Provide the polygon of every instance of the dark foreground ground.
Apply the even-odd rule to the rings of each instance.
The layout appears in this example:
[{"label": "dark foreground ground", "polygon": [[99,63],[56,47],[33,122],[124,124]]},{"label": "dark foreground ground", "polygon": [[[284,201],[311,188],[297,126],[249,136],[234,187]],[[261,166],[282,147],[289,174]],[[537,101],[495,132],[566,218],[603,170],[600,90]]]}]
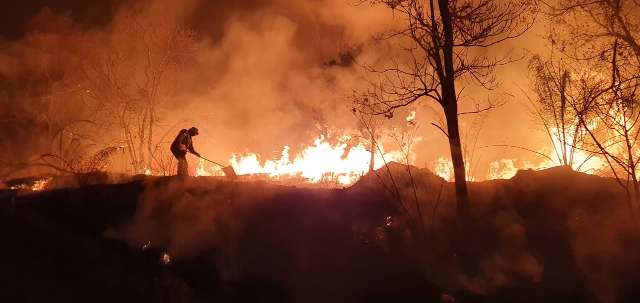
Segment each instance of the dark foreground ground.
[{"label": "dark foreground ground", "polygon": [[446,302],[640,302],[640,240],[622,192],[611,180],[575,173],[563,167],[540,172],[521,172],[512,179],[471,184],[474,220],[463,228],[455,227],[452,187],[426,171],[412,170],[416,191],[404,168],[395,165],[393,180],[382,170],[347,189],[326,190],[278,186],[260,182],[233,182],[211,178],[149,178],[122,184],[95,185],[33,193],[0,190],[0,302]]}]

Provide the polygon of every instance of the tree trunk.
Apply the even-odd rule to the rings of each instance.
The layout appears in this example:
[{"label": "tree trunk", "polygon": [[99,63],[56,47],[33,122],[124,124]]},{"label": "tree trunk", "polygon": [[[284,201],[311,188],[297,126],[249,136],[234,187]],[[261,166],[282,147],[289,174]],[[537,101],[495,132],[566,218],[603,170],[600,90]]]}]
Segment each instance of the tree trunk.
[{"label": "tree trunk", "polygon": [[370,157],[369,172],[373,172],[375,167],[374,163],[375,161],[375,141],[372,136],[371,140],[370,153]]},{"label": "tree trunk", "polygon": [[147,148],[148,154],[146,166],[149,169],[153,168],[152,167],[154,154],[153,143],[153,132],[155,116],[154,115],[155,107],[152,102],[152,104],[150,108],[150,117],[148,123],[148,129]]},{"label": "tree trunk", "polygon": [[455,75],[453,57],[453,30],[452,17],[448,6],[449,2],[446,0],[438,0],[444,35],[444,45],[442,46],[444,74],[441,77],[442,102],[441,104],[444,110],[447,123],[448,136],[453,167],[454,171],[458,217],[464,222],[469,218],[469,199],[466,182],[465,169],[458,124],[457,99],[455,88]]},{"label": "tree trunk", "polygon": [[469,198],[466,181],[466,174],[461,144],[457,115],[457,106],[451,106],[445,109],[445,115],[447,123],[447,127],[450,150],[454,173],[455,181],[456,198],[457,206],[457,211],[460,218],[467,218],[469,214]]}]

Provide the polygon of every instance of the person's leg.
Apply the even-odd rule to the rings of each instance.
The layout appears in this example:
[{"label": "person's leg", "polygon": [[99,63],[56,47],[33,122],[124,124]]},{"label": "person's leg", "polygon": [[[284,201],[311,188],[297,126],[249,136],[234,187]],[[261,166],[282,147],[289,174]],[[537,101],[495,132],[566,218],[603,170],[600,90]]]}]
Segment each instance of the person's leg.
[{"label": "person's leg", "polygon": [[188,170],[188,164],[186,158],[187,157],[179,157],[178,160],[177,175],[180,176],[187,176],[189,175]]}]

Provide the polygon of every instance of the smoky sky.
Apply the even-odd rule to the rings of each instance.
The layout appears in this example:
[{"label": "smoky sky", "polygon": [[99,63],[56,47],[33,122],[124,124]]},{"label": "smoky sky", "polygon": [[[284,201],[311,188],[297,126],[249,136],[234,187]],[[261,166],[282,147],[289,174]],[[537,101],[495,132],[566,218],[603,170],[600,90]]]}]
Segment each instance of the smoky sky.
[{"label": "smoky sky", "polygon": [[93,27],[107,24],[112,18],[120,4],[124,2],[123,0],[97,0],[93,1],[71,0],[59,0],[55,1],[37,0],[25,0],[23,1],[11,1],[3,4],[3,8],[0,12],[0,17],[3,21],[3,25],[0,29],[0,36],[6,39],[11,40],[18,39],[28,32],[28,26],[29,20],[39,13],[42,9],[46,7],[57,13],[68,15],[79,23],[86,27]]},{"label": "smoky sky", "polygon": [[[85,35],[112,37],[122,12],[139,10],[193,29],[197,36],[197,52],[194,61],[183,71],[176,91],[162,110],[158,133],[167,141],[181,128],[198,126],[202,131],[195,143],[200,152],[223,161],[233,153],[257,152],[267,159],[278,157],[283,146],[288,145],[294,153],[320,135],[339,135],[340,130],[350,134],[358,126],[350,111],[349,93],[364,86],[362,70],[346,57],[352,56],[360,62],[379,59],[380,54],[372,38],[397,21],[390,10],[382,6],[356,5],[352,0],[251,0],[235,1],[173,0],[135,1],[114,0],[82,1],[76,0],[44,1],[29,0],[9,5],[1,14],[7,25],[0,31],[0,59],[10,60],[6,67],[0,68],[0,81],[19,87],[23,77],[6,70],[20,70],[38,61],[25,54],[29,47],[25,42],[34,35],[34,19],[45,10],[73,21],[75,29]],[[528,111],[526,99],[521,90],[527,90],[526,59],[496,70],[496,78],[502,89],[493,92],[471,89],[464,90],[462,110],[473,109],[484,100],[498,96],[505,99],[505,105],[490,112],[478,122],[476,117],[461,117],[463,140],[475,142],[475,174],[483,179],[489,163],[502,158],[539,161],[534,155],[517,149],[483,147],[498,144],[511,144],[537,150],[549,145]],[[447,140],[431,123],[440,123],[442,118],[439,108],[428,99],[398,113],[394,123],[402,122],[409,110],[417,110],[421,141],[414,146],[416,165],[432,168],[434,159],[449,156]],[[500,47],[522,53],[543,44],[539,25],[524,37],[506,43]]]}]

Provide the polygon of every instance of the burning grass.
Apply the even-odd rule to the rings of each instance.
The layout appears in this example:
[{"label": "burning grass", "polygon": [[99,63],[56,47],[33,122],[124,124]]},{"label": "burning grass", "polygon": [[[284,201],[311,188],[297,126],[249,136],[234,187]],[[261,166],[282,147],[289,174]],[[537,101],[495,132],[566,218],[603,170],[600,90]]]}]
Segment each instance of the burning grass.
[{"label": "burning grass", "polygon": [[53,179],[53,177],[43,177],[41,178],[34,178],[18,179],[7,182],[8,188],[15,191],[26,192],[37,192],[45,190],[49,187],[48,186]]},{"label": "burning grass", "polygon": [[[284,146],[279,159],[272,159],[262,160],[260,156],[254,153],[234,154],[229,161],[234,170],[240,175],[256,176],[260,178],[270,179],[280,183],[288,184],[297,183],[318,184],[331,187],[346,186],[353,184],[370,169],[371,153],[361,142],[354,146],[350,145],[351,137],[344,136],[335,144],[331,144],[323,135],[314,140],[313,145],[306,147],[292,159],[289,153],[290,147]],[[373,168],[377,169],[383,166],[385,162],[402,160],[401,153],[397,151],[386,153],[381,149],[374,158]],[[196,176],[220,176],[224,175],[220,168],[200,160],[196,172]]]}]

